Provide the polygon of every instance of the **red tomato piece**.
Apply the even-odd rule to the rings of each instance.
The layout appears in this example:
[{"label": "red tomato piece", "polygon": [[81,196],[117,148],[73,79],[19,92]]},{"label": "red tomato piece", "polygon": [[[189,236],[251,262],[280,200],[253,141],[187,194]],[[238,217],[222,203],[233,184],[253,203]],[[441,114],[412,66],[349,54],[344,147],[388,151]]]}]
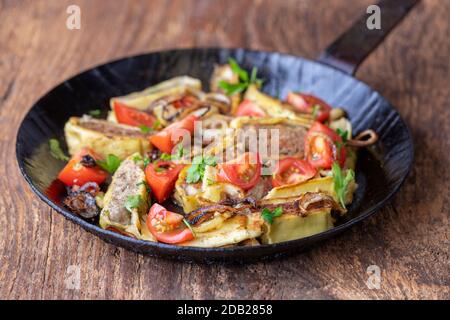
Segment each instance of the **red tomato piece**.
[{"label": "red tomato piece", "polygon": [[236,115],[237,116],[242,116],[261,117],[265,117],[266,115],[265,111],[261,108],[255,103],[250,100],[246,99],[241,102],[237,108]]},{"label": "red tomato piece", "polygon": [[[326,102],[312,95],[305,94],[299,93],[289,92],[287,98],[287,102],[301,112],[310,114],[315,113],[315,120],[321,122],[326,121],[329,117],[330,112],[331,108]],[[314,108],[318,108],[315,110],[314,112]]]},{"label": "red tomato piece", "polygon": [[118,122],[122,124],[133,126],[143,126],[152,127],[156,119],[156,118],[143,111],[138,110],[134,108],[128,106],[123,103],[118,101],[114,101],[113,107]]},{"label": "red tomato piece", "polygon": [[161,203],[165,201],[170,195],[174,188],[176,181],[181,170],[183,169],[184,165],[174,163],[170,161],[158,161],[148,165],[145,170],[146,180],[157,200]]},{"label": "red tomato piece", "polygon": [[333,162],[337,161],[342,166],[344,165],[346,157],[346,149],[342,142],[342,138],[334,131],[330,128],[324,125],[319,122],[315,122],[311,127],[306,137],[305,148],[306,157],[309,163],[316,168],[329,169],[331,168]]},{"label": "red tomato piece", "polygon": [[159,204],[155,203],[151,207],[147,217],[146,223],[149,230],[155,237],[160,242],[171,244],[175,244],[191,240],[194,238],[192,231],[184,225],[182,215],[169,211]]},{"label": "red tomato piece", "polygon": [[62,181],[66,185],[71,186],[75,185],[82,186],[89,182],[94,182],[100,185],[102,183],[107,179],[108,173],[97,166],[91,167],[87,167],[82,165],[81,161],[84,156],[88,155],[92,157],[96,160],[99,159],[92,150],[88,148],[83,148],[80,152],[73,156],[59,174],[58,179]]},{"label": "red tomato piece", "polygon": [[227,182],[236,185],[244,190],[248,190],[254,187],[258,182],[260,178],[261,172],[261,163],[258,154],[255,154],[247,152],[240,157],[230,162],[224,163],[218,165],[218,171],[217,180],[221,182]]},{"label": "red tomato piece", "polygon": [[306,161],[293,157],[287,157],[280,160],[276,168],[272,178],[272,183],[273,187],[277,187],[285,185],[294,184],[309,180],[316,175],[317,171],[315,167],[314,167]]},{"label": "red tomato piece", "polygon": [[170,154],[174,146],[180,142],[185,134],[192,134],[194,130],[194,126],[195,122],[198,118],[194,115],[190,115],[183,119],[170,125],[161,131],[154,135],[150,137],[150,142],[156,147],[163,152]]}]

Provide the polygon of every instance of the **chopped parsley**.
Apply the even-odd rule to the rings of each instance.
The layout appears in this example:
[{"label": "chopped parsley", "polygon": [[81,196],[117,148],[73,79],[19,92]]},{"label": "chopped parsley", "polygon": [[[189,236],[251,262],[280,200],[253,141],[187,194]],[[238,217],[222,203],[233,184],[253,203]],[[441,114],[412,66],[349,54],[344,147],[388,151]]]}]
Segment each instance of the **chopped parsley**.
[{"label": "chopped parsley", "polygon": [[110,154],[105,158],[107,159],[103,160],[97,160],[97,164],[103,169],[107,171],[112,174],[117,170],[121,163],[121,161],[116,155]]},{"label": "chopped parsley", "polygon": [[216,166],[217,164],[217,160],[215,157],[211,156],[195,156],[192,163],[187,172],[186,182],[189,183],[196,183],[202,180],[205,172],[205,169],[207,165],[212,166]]},{"label": "chopped parsley", "polygon": [[142,182],[139,182],[135,185],[137,186],[145,185],[143,186],[145,186],[148,193],[150,193],[151,189],[147,182],[145,181],[140,181]]},{"label": "chopped parsley", "polygon": [[179,144],[176,151],[176,154],[172,155],[171,154],[163,153],[161,154],[160,159],[165,161],[178,160],[182,158],[186,152],[186,150],[184,149],[182,144]]},{"label": "chopped parsley", "polygon": [[161,122],[157,119],[156,120],[153,124],[152,127],[153,130],[158,130],[160,127],[161,126]]},{"label": "chopped parsley", "polygon": [[131,196],[128,196],[125,202],[124,206],[128,211],[132,212],[132,210],[140,207],[143,203],[144,202],[141,196],[139,195],[135,195]]},{"label": "chopped parsley", "polygon": [[177,148],[177,152],[176,155],[177,159],[181,159],[186,153],[186,151],[183,146],[182,144],[179,144]]},{"label": "chopped parsley", "polygon": [[333,177],[334,183],[334,189],[338,198],[339,201],[343,208],[346,208],[345,203],[345,198],[348,186],[349,185],[351,181],[353,181],[355,177],[354,172],[352,169],[347,170],[347,173],[344,178],[344,176],[343,172],[338,163],[334,162],[332,166]]},{"label": "chopped parsley", "polygon": [[312,115],[314,119],[316,119],[321,108],[321,106],[317,104],[316,104],[312,106]]},{"label": "chopped parsley", "polygon": [[144,164],[144,168],[150,164],[151,163],[151,159],[147,156],[144,156],[143,160]]},{"label": "chopped parsley", "polygon": [[136,163],[143,160],[141,156],[137,154],[138,155],[136,155],[131,159],[135,162],[133,163]]},{"label": "chopped parsley", "polygon": [[278,207],[271,211],[270,209],[266,208],[263,209],[261,213],[262,218],[268,223],[271,224],[273,223],[273,219],[282,215],[283,210],[282,207]]},{"label": "chopped parsley", "polygon": [[337,127],[336,132],[342,139],[342,142],[345,144],[348,140],[348,135],[349,135],[347,130],[345,130],[345,131],[340,128],[338,128]]},{"label": "chopped parsley", "polygon": [[60,146],[60,144],[58,140],[56,139],[50,139],[49,142],[49,146],[51,155],[58,160],[67,161],[69,160],[69,158],[63,151]]},{"label": "chopped parsley", "polygon": [[99,109],[96,109],[89,111],[88,114],[93,117],[99,117],[101,114],[101,110]]},{"label": "chopped parsley", "polygon": [[247,89],[250,84],[256,84],[258,87],[262,85],[263,81],[257,78],[258,69],[255,67],[252,68],[250,76],[247,71],[241,68],[238,64],[233,58],[229,58],[229,64],[233,72],[238,75],[239,81],[238,83],[230,83],[224,80],[220,81],[218,85],[229,96],[242,92]]},{"label": "chopped parsley", "polygon": [[160,157],[160,159],[165,161],[169,161],[173,158],[172,157],[171,155],[166,153],[162,153]]},{"label": "chopped parsley", "polygon": [[192,227],[188,221],[187,221],[184,217],[183,222],[192,233],[194,236],[195,238],[195,233]]},{"label": "chopped parsley", "polygon": [[152,131],[152,128],[149,127],[145,125],[140,125],[139,127],[142,133],[146,134]]}]

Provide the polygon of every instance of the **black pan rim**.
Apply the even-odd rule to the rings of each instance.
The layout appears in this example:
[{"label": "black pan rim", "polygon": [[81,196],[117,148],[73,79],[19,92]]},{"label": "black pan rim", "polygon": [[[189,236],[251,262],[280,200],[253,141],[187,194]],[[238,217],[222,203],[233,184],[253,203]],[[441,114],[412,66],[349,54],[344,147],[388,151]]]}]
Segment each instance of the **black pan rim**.
[{"label": "black pan rim", "polygon": [[79,225],[86,230],[90,231],[96,235],[108,236],[127,243],[130,247],[170,250],[189,256],[190,253],[214,253],[231,254],[239,252],[244,253],[250,251],[254,253],[260,251],[262,256],[267,249],[281,249],[299,246],[303,243],[310,243],[318,241],[325,237],[330,237],[336,235],[368,218],[385,206],[386,206],[403,185],[413,166],[414,152],[413,142],[410,130],[403,118],[401,116],[396,107],[389,103],[389,107],[393,109],[407,133],[408,137],[408,159],[410,160],[406,167],[405,174],[401,177],[400,181],[391,192],[375,205],[370,208],[365,210],[355,217],[340,225],[334,227],[326,231],[303,238],[272,244],[264,244],[257,246],[249,246],[222,248],[208,248],[173,245],[136,239],[103,229],[99,226],[91,223],[77,216],[71,212],[57,205],[38,189],[30,176],[26,173],[24,159],[20,156],[23,152],[22,147],[19,142],[19,135],[23,128],[25,120],[29,114],[36,106],[42,98],[60,86],[78,76],[105,65],[116,63],[120,61],[152,54],[168,54],[178,52],[201,51],[217,51],[228,50],[234,53],[238,51],[255,53],[274,54],[307,61],[331,69],[351,78],[381,96],[377,91],[371,88],[366,84],[358,79],[340,70],[313,60],[277,51],[257,50],[243,48],[225,47],[194,47],[190,48],[176,48],[165,50],[154,51],[125,56],[113,60],[98,64],[69,77],[46,92],[36,101],[24,116],[17,131],[16,138],[16,157],[20,171],[34,193],[44,202],[67,219]]}]

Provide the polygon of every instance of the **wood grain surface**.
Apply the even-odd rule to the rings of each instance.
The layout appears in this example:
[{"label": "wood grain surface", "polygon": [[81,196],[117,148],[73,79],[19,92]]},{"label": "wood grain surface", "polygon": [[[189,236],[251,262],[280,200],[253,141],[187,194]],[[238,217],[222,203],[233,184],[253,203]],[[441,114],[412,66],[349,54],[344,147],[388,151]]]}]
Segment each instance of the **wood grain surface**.
[{"label": "wood grain surface", "polygon": [[[396,106],[410,127],[415,143],[415,165],[407,181],[392,203],[373,217],[340,236],[324,243],[305,253],[275,261],[245,265],[197,265],[146,257],[107,244],[68,221],[37,199],[21,176],[16,163],[14,143],[17,129],[26,112],[39,97],[63,80],[93,66],[121,57],[156,50],[178,47],[211,46],[241,47],[279,51],[314,58],[375,1],[319,0],[283,0],[251,1],[187,0],[171,1],[35,0],[31,1],[1,0],[0,5],[0,189],[0,298],[5,299],[201,299],[205,298],[270,299],[386,299],[450,298],[449,248],[450,170],[450,66],[450,0],[424,0],[362,65],[356,76],[381,93]],[[81,30],[67,30],[66,25],[66,7],[75,3],[81,7]],[[381,271],[381,288],[371,290],[365,285],[369,276],[366,272],[369,265],[378,265]],[[68,286],[68,277],[79,267],[81,279],[79,289]]]}]

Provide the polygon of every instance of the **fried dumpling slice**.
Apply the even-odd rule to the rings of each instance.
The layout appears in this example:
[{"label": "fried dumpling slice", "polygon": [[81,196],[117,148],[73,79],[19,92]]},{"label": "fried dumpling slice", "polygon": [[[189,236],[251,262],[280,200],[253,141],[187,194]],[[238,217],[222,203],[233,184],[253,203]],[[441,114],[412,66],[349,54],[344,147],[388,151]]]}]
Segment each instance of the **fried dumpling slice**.
[{"label": "fried dumpling slice", "polygon": [[[103,199],[104,206],[100,214],[100,226],[105,229],[113,229],[140,239],[144,238],[142,231],[142,223],[148,210],[148,192],[145,183],[144,165],[142,159],[139,154],[134,154],[124,160],[114,174],[110,185]],[[152,240],[150,236],[147,236],[148,240]]]},{"label": "fried dumpling slice", "polygon": [[87,116],[80,117],[71,117],[64,127],[65,136],[69,151],[72,156],[84,147],[91,147],[100,156],[104,158],[109,154],[113,154],[122,159],[134,153],[144,153],[151,150],[151,146],[147,135],[142,133],[139,128],[111,122],[105,120],[97,119]]},{"label": "fried dumpling slice", "polygon": [[[183,246],[204,247],[220,247],[237,244],[245,240],[257,238],[262,235],[262,227],[264,223],[261,217],[258,213],[252,213],[248,214],[237,214],[215,225],[215,228],[207,228],[202,232],[196,231],[194,240],[182,243]],[[203,224],[214,222],[214,217],[213,220],[204,222]]]},{"label": "fried dumpling slice", "polygon": [[287,104],[260,91],[256,85],[250,85],[246,91],[244,98],[252,101],[258,105],[259,107],[263,109],[268,117],[278,117],[293,118],[297,118],[298,116],[291,106]]},{"label": "fried dumpling slice", "polygon": [[312,212],[308,216],[303,216],[291,213],[281,215],[280,217],[275,218],[272,224],[267,224],[264,233],[261,238],[262,244],[270,244],[293,240],[302,238],[326,231],[333,227],[333,220],[329,209]]},{"label": "fried dumpling slice", "polygon": [[265,244],[269,244],[298,239],[325,231],[333,227],[333,220],[331,214],[331,210],[341,211],[343,209],[330,195],[320,192],[308,192],[294,198],[266,199],[258,202],[259,208],[265,208],[273,212],[276,208],[281,209],[282,216],[274,217],[272,223],[265,223],[264,231],[261,241]]},{"label": "fried dumpling slice", "polygon": [[[277,187],[273,188],[263,199],[265,201],[270,201],[273,203],[279,203],[293,201],[291,200],[308,193],[317,193],[319,192],[324,193],[332,197],[336,203],[340,203],[335,190],[333,177],[327,176],[328,177],[315,178],[301,183]],[[348,185],[345,196],[345,204],[351,203],[353,199],[353,194],[357,187],[356,183],[353,179]]]},{"label": "fried dumpling slice", "polygon": [[229,199],[242,199],[245,195],[244,191],[240,188],[232,184],[215,181],[217,173],[217,168],[210,166],[206,166],[203,180],[196,183],[187,183],[186,179],[188,174],[189,166],[186,166],[180,173],[176,182],[175,187],[174,200],[181,206],[182,206],[185,213],[191,212],[203,206],[207,206],[216,203]]},{"label": "fried dumpling slice", "polygon": [[173,95],[185,94],[188,89],[197,90],[201,90],[202,85],[200,80],[187,76],[178,76],[159,83],[144,90],[139,92],[135,92],[124,96],[111,98],[110,103],[112,109],[113,107],[114,101],[120,101],[128,106],[143,110],[147,109],[151,103],[163,97]]}]

